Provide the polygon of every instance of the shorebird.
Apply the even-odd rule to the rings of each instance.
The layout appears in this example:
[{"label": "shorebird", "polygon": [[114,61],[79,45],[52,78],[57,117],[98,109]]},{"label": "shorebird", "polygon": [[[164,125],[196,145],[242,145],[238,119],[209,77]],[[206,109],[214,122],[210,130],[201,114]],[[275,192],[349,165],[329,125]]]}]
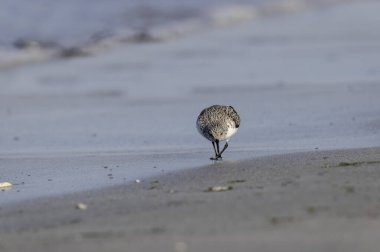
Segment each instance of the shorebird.
[{"label": "shorebird", "polygon": [[[212,160],[217,160],[222,159],[222,153],[226,150],[228,146],[228,142],[232,136],[236,133],[240,125],[240,117],[232,106],[216,105],[203,109],[197,119],[196,124],[198,130],[200,134],[210,141],[211,141],[215,152],[215,157],[209,158]],[[219,145],[219,141],[225,141],[225,144],[222,150],[220,152]]]}]

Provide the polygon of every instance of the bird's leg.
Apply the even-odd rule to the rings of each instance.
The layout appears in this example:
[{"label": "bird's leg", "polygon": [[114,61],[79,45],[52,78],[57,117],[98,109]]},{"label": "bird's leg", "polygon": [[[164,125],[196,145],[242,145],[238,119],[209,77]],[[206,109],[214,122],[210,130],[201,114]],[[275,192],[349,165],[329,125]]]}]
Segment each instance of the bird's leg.
[{"label": "bird's leg", "polygon": [[218,158],[222,159],[220,151],[219,142],[219,140],[214,141],[216,142],[217,147],[217,151],[216,160],[220,159]]},{"label": "bird's leg", "polygon": [[228,145],[228,144],[227,140],[221,152],[219,152],[218,157],[221,158],[223,157],[221,156],[223,152],[227,149]]},{"label": "bird's leg", "polygon": [[215,142],[212,142],[213,148],[214,148],[215,156],[216,157],[212,157],[209,159],[213,160],[217,160],[218,158],[218,154],[215,146]]},{"label": "bird's leg", "polygon": [[217,139],[215,140],[216,144],[216,149],[218,150],[218,154],[216,156],[217,158],[220,154],[219,147],[219,140]]}]

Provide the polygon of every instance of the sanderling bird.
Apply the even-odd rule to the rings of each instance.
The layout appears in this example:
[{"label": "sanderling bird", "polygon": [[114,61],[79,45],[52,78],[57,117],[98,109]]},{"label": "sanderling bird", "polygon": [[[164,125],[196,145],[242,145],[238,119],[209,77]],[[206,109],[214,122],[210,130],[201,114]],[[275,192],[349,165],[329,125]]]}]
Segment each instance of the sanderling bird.
[{"label": "sanderling bird", "polygon": [[[198,130],[200,134],[212,142],[213,148],[216,156],[209,159],[214,160],[222,159],[222,154],[228,146],[228,142],[231,137],[236,133],[240,125],[240,117],[232,106],[214,105],[204,109],[200,114],[197,119],[196,125]],[[219,145],[219,141],[226,141],[223,149],[220,152]]]}]

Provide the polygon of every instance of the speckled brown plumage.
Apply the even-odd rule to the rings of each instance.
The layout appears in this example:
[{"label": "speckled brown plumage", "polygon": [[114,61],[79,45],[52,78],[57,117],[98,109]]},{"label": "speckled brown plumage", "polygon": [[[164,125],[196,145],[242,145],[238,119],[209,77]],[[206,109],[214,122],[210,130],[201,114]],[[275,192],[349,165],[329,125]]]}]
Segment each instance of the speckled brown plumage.
[{"label": "speckled brown plumage", "polygon": [[[200,114],[197,119],[197,128],[201,135],[211,141],[214,147],[215,154],[214,160],[221,159],[221,155],[228,146],[228,142],[231,136],[235,134],[240,125],[240,117],[232,106],[216,105],[212,106],[204,109]],[[219,141],[227,141],[222,151],[219,151]],[[215,149],[215,145],[216,143],[217,149]]]}]

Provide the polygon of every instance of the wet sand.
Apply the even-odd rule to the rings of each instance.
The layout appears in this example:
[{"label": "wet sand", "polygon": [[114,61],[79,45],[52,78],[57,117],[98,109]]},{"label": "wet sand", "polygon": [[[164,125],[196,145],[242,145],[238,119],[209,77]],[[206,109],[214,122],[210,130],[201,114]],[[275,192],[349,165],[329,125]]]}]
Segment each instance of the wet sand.
[{"label": "wet sand", "polygon": [[[377,251],[379,245],[378,232],[380,225],[380,199],[379,195],[380,183],[380,148],[371,148],[340,151],[321,151],[265,157],[244,161],[225,161],[169,175],[154,177],[134,184],[47,199],[2,208],[0,214],[0,245],[3,251],[189,251],[305,251]],[[211,193],[209,187],[226,186],[230,190]],[[88,205],[87,210],[81,210],[76,207],[79,202]]]},{"label": "wet sand", "polygon": [[198,134],[195,128],[195,120],[202,109],[213,104],[232,104],[242,118],[242,124],[225,154],[226,160],[241,160],[260,156],[307,151],[375,147],[380,144],[379,123],[380,63],[376,53],[380,50],[380,35],[376,25],[379,20],[376,1],[338,5],[330,8],[307,10],[289,15],[267,17],[231,27],[217,28],[162,43],[148,43],[116,49],[100,55],[26,66],[0,72],[0,117],[0,181],[8,181],[16,185],[0,199],[1,203],[76,192],[123,184],[146,177],[208,164],[213,151],[210,143]]},{"label": "wet sand", "polygon": [[[234,250],[287,251],[375,251],[379,244],[375,236],[379,227],[379,177],[380,110],[379,33],[377,27],[379,2],[366,1],[249,22],[238,26],[204,32],[165,43],[150,43],[118,49],[98,56],[39,64],[1,72],[0,117],[0,179],[14,184],[11,190],[0,192],[0,250],[9,251],[126,251],[230,251]],[[213,164],[209,159],[213,147],[197,133],[194,125],[197,114],[206,106],[218,103],[233,105],[241,115],[242,125],[224,156],[224,161]],[[230,190],[222,192],[206,192],[211,186],[225,186]],[[88,206],[86,210],[77,209],[79,202]]]}]

